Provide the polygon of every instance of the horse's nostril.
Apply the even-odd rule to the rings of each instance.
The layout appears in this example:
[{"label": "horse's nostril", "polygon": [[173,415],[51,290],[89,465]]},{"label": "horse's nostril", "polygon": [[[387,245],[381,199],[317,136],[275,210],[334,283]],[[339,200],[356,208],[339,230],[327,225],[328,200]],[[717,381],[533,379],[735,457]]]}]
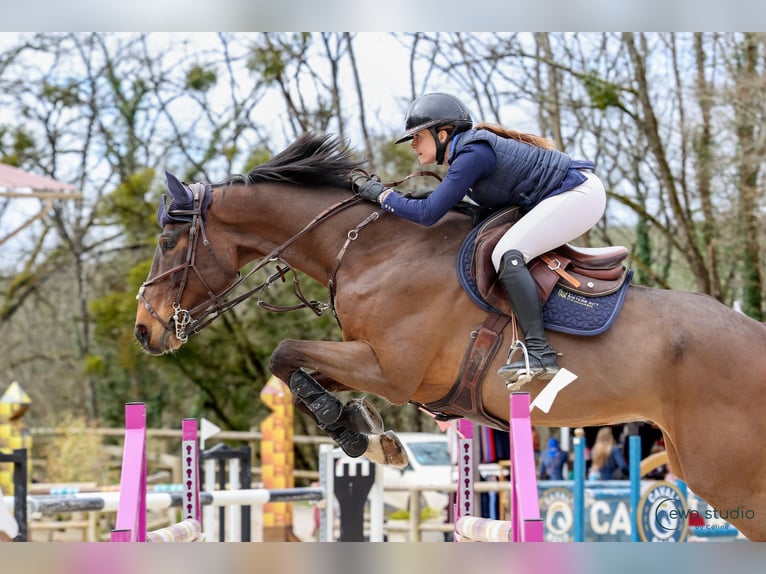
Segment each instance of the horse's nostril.
[{"label": "horse's nostril", "polygon": [[141,344],[146,344],[149,338],[149,329],[143,324],[137,324],[134,331],[135,336]]}]

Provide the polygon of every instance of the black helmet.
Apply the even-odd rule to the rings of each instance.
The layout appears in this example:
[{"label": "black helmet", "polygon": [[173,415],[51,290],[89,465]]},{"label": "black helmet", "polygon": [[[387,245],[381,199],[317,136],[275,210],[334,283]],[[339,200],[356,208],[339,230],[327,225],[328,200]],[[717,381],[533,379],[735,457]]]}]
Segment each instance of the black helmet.
[{"label": "black helmet", "polygon": [[396,140],[396,144],[411,140],[415,133],[424,129],[435,128],[446,125],[456,126],[451,135],[470,129],[474,123],[465,105],[457,97],[443,93],[429,93],[416,98],[411,104],[407,112],[405,120],[405,134]]}]

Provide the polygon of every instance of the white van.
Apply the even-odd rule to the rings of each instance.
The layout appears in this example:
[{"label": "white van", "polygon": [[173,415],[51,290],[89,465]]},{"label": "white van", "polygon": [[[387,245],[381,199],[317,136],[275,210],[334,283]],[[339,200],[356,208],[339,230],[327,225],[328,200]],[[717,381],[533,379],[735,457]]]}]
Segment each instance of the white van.
[{"label": "white van", "polygon": [[[393,487],[424,486],[449,486],[453,480],[448,435],[436,433],[413,433],[403,432],[397,434],[407,453],[410,463],[403,469],[386,466],[383,471],[384,501],[387,512],[397,509],[409,509],[410,492],[406,490],[389,490]],[[449,501],[449,492],[424,489],[421,493],[421,509],[428,507],[439,510],[445,509]]]}]

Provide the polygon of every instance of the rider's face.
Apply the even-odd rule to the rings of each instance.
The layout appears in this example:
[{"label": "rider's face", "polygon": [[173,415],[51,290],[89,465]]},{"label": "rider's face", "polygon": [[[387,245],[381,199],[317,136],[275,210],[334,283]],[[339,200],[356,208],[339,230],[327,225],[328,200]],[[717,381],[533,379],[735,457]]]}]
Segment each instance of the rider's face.
[{"label": "rider's face", "polygon": [[414,134],[412,140],[411,147],[415,152],[421,165],[436,163],[436,145],[432,135],[428,129],[424,129]]}]

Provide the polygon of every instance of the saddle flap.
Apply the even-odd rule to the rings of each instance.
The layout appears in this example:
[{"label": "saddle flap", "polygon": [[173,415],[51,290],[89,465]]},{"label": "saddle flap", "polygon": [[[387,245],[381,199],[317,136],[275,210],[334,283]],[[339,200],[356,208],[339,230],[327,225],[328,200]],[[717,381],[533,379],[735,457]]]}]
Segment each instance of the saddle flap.
[{"label": "saddle flap", "polygon": [[509,304],[497,280],[496,273],[491,258],[494,247],[507,230],[519,220],[519,211],[517,207],[501,212],[491,217],[482,224],[476,236],[471,266],[471,273],[475,280],[479,293],[493,306],[510,315]]}]

